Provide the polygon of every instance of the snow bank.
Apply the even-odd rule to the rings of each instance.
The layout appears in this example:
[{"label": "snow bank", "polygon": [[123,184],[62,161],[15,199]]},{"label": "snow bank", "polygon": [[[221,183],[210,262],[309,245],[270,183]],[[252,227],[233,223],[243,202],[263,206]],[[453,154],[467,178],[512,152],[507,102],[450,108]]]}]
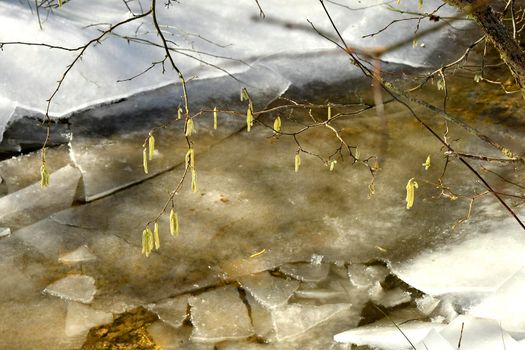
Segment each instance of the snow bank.
[{"label": "snow bank", "polygon": [[[158,17],[166,38],[174,43],[176,64],[187,77],[202,79],[246,71],[255,62],[264,63],[299,87],[317,80],[328,82],[346,79],[359,74],[355,68],[349,67],[346,54],[337,51],[332,43],[316,34],[306,20],[310,20],[319,30],[329,33],[333,32],[319,2],[298,0],[283,2],[273,0],[262,3],[267,18],[261,19],[255,2],[249,1],[234,4],[225,0],[215,1],[208,0],[195,2],[175,2],[168,9],[158,2]],[[114,100],[177,82],[177,75],[169,68],[163,75],[160,63],[134,80],[128,80],[164,58],[162,48],[145,44],[149,42],[159,45],[160,41],[155,32],[151,18],[145,17],[120,27],[97,43],[91,45],[71,70],[51,103],[50,112],[52,116],[65,116],[77,110],[100,103]],[[49,12],[41,8],[42,30],[34,12],[27,3],[14,0],[0,2],[0,42],[34,42],[72,48],[81,46],[107,29],[110,22],[114,24],[131,17],[149,8],[148,1],[127,1],[130,11],[122,1],[114,0],[71,1]],[[57,81],[79,53],[39,46],[4,45],[0,57],[0,68],[3,73],[0,79],[0,137],[16,106],[43,113],[46,109],[46,101],[57,86]],[[335,22],[349,43],[367,47],[388,45],[405,38],[415,30],[415,21],[398,22],[388,33],[365,39],[360,38],[405,15],[388,10],[381,1],[367,1],[365,7],[361,1],[348,0],[336,3],[326,2]],[[446,58],[444,54],[436,55],[432,53],[443,45],[448,55],[461,51],[461,45],[456,45],[453,51],[442,41],[456,38],[451,28],[433,34],[425,39],[425,47],[408,45],[397,51],[388,54],[385,58],[394,62],[418,66],[424,66]],[[435,9],[442,1],[424,1],[424,11]],[[427,20],[421,24],[421,30],[433,23]],[[444,8],[438,13],[451,14],[451,9]],[[222,68],[207,66],[204,61]]]}]

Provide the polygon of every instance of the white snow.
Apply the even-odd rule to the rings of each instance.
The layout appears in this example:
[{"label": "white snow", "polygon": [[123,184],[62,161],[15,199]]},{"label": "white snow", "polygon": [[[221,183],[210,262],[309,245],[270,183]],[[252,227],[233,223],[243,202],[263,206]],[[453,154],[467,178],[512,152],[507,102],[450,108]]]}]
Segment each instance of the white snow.
[{"label": "white snow", "polygon": [[[358,75],[357,69],[349,67],[347,56],[336,49],[332,43],[314,32],[306,20],[310,20],[318,29],[333,35],[334,33],[318,1],[287,1],[267,0],[262,5],[266,13],[266,19],[259,19],[257,5],[253,2],[232,3],[226,0],[216,1],[207,0],[195,2],[175,2],[168,9],[159,2],[157,10],[160,24],[167,39],[174,42],[176,64],[186,76],[201,79],[217,76],[226,76],[225,72],[206,65],[202,61],[217,65],[231,73],[243,72],[254,62],[263,63],[299,87],[318,80],[330,82]],[[145,17],[124,25],[88,48],[71,70],[51,103],[50,112],[52,116],[66,116],[72,112],[95,104],[114,100],[177,82],[177,76],[170,68],[164,75],[160,64],[136,79],[118,82],[133,77],[164,58],[162,48],[146,45],[145,40],[159,44],[151,18]],[[18,41],[48,44],[75,49],[96,37],[111,24],[133,17],[122,1],[112,0],[70,1],[48,13],[41,8],[42,26],[40,30],[35,13],[26,2],[8,0],[0,2],[0,42]],[[47,101],[67,67],[80,51],[68,51],[39,46],[4,45],[0,57],[0,68],[3,73],[0,79],[0,135],[16,106],[41,113],[46,110]],[[357,0],[348,0],[339,2],[357,9],[352,10],[330,3],[326,3],[338,28],[349,43],[365,47],[385,46],[402,39],[413,33],[416,24],[412,21],[399,22],[394,30],[367,40],[360,37],[403,16],[382,6],[383,1],[373,1],[364,6]],[[428,59],[437,59],[432,50],[441,47],[440,39],[448,39],[453,35],[447,31],[435,33],[424,39],[425,47],[412,48],[410,44],[385,56],[386,59],[418,66],[428,65]],[[142,13],[138,1],[127,1],[134,14]],[[423,2],[427,12],[442,3],[437,0]],[[426,21],[421,24],[422,30],[433,23]],[[144,10],[150,7],[148,1],[142,1]],[[445,8],[441,13],[450,14],[452,10]],[[444,49],[444,56],[453,52]],[[130,42],[122,37],[131,37]]]},{"label": "white snow", "polygon": [[426,337],[432,329],[440,329],[444,325],[418,321],[411,322],[407,322],[401,325],[398,325],[402,332],[392,323],[388,323],[373,324],[349,330],[335,335],[334,341],[344,343],[350,343],[358,345],[367,345],[386,350],[391,350],[406,349],[411,348],[407,338],[414,344],[418,343]]}]

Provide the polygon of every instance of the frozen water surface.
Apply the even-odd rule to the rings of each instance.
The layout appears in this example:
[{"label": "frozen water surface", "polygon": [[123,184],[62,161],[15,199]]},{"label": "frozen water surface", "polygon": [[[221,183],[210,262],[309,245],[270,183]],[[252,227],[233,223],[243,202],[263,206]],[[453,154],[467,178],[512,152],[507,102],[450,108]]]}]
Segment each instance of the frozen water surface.
[{"label": "frozen water surface", "polygon": [[68,337],[72,337],[86,335],[90,328],[104,324],[109,323],[113,320],[113,315],[110,313],[92,309],[90,306],[75,302],[68,302],[66,319],[65,324],[65,333]]},{"label": "frozen water surface", "polygon": [[92,254],[88,247],[85,245],[81,246],[75,250],[65,254],[59,257],[59,261],[68,264],[74,263],[87,262],[96,260],[96,256]]},{"label": "frozen water surface", "polygon": [[75,198],[80,177],[78,169],[68,165],[50,175],[50,186],[44,189],[37,183],[15,192],[0,198],[0,224],[14,228],[19,228],[35,222],[57,211],[71,206]]},{"label": "frozen water surface", "polygon": [[188,298],[187,294],[182,296],[168,299],[155,304],[150,304],[147,306],[149,310],[157,314],[160,320],[173,327],[180,327],[188,316]]},{"label": "frozen water surface", "polygon": [[290,305],[285,306],[272,310],[272,320],[276,335],[277,340],[281,341],[286,339],[295,337],[303,333],[329,319],[338,313],[350,308],[350,304],[329,304],[317,306],[313,305],[290,304]]},{"label": "frozen water surface", "polygon": [[299,286],[299,282],[293,280],[278,278],[271,275],[267,272],[263,272],[261,273],[243,277],[239,280],[241,287],[248,291],[258,302],[267,308],[274,308],[285,304]]},{"label": "frozen water surface", "polygon": [[[314,97],[323,104],[343,95],[346,102],[370,84],[348,68],[348,58],[324,39],[303,30],[283,31],[282,26],[299,28],[307,16],[320,30],[331,30],[323,12],[301,2],[262,2],[268,20],[251,20],[258,10],[253,2],[232,5],[225,1],[204,1],[159,8],[160,22],[174,21],[178,27],[165,27],[181,50],[197,50],[221,56],[206,58],[228,69],[236,80],[191,58],[176,57],[187,77],[192,113],[205,109],[195,120],[197,132],[194,137],[199,190],[192,194],[187,182],[174,199],[180,222],[180,236],[170,237],[166,215],[160,217],[160,248],[146,258],[141,253],[141,231],[159,212],[184,171],[185,140],[181,121],[175,121],[182,88],[173,73],[159,74],[158,67],[140,78],[116,84],[164,56],[159,49],[145,50],[114,35],[88,50],[50,107],[53,116],[69,116],[53,135],[57,143],[70,142],[67,148],[48,149],[52,185],[43,192],[38,185],[39,152],[0,162],[0,225],[12,231],[0,239],[0,314],[7,316],[0,323],[0,349],[78,349],[88,328],[111,321],[111,313],[125,313],[139,306],[149,307],[160,319],[146,326],[156,344],[168,349],[346,349],[353,343],[389,349],[407,349],[409,344],[396,327],[375,310],[377,305],[389,313],[409,309],[411,317],[394,318],[418,349],[457,347],[458,327],[465,327],[463,349],[513,348],[525,334],[523,312],[516,302],[523,295],[525,239],[520,228],[489,195],[474,202],[471,220],[458,224],[467,214],[469,202],[462,197],[452,200],[441,195],[436,182],[445,166],[440,144],[397,102],[385,104],[385,119],[373,111],[331,122],[345,140],[358,147],[360,158],[377,157],[381,169],[374,178],[375,194],[370,193],[371,174],[367,168],[340,159],[332,172],[316,158],[303,151],[300,172],[293,171],[297,142],[287,137],[272,138],[272,131],[256,123],[250,133],[244,132],[246,104],[239,101],[239,87],[247,86],[257,109],[289,102],[274,100],[281,95]],[[42,131],[31,134],[38,117],[63,68],[55,62],[71,62],[71,53],[50,50],[44,58],[41,48],[5,46],[1,54],[0,132],[7,126],[2,147],[9,152],[38,146]],[[0,40],[47,40],[58,45],[77,45],[99,33],[100,26],[80,29],[94,21],[104,24],[130,17],[122,2],[69,2],[49,15],[40,31],[26,3],[11,0],[0,3],[0,23],[20,30],[1,31]],[[348,0],[357,10],[334,11],[339,5],[325,2],[348,41],[366,47],[387,46],[413,32],[413,22],[396,22],[401,36],[380,34],[367,39],[361,38],[401,15],[382,6],[367,7]],[[407,67],[432,67],[463,51],[460,42],[452,48],[442,42],[469,37],[451,29],[420,40],[417,46],[387,53],[385,68],[401,76]],[[445,184],[460,194],[473,195],[484,190],[475,177],[454,159],[448,164]],[[297,138],[308,152],[330,155],[341,145],[328,128],[316,128]],[[470,153],[502,156],[450,123],[449,138],[455,147]],[[493,132],[494,124],[475,120],[481,130],[523,152],[522,127]],[[151,128],[155,128],[156,150],[147,175],[142,172],[142,145]],[[284,132],[296,130],[312,119],[300,110],[282,116]],[[158,40],[147,20],[115,33],[121,35],[137,32],[141,38]],[[405,209],[405,183],[413,177],[419,182],[414,208]],[[498,165],[486,166],[522,183],[523,166],[517,163],[511,171]],[[413,106],[440,135],[446,126],[429,111]],[[236,111],[236,117],[219,112],[218,129],[213,129],[211,109]],[[510,184],[484,173],[501,192]],[[270,113],[259,119],[270,126],[278,113]],[[312,109],[313,118],[326,119],[325,109]],[[430,11],[439,1],[424,1],[423,11]],[[429,154],[433,163],[427,171],[421,165]],[[460,103],[477,100],[465,92]],[[364,105],[337,110],[332,112],[352,112]],[[413,318],[451,323],[406,321]],[[391,272],[413,289],[392,278]],[[433,23],[424,20],[422,30]]]},{"label": "frozen water surface", "polygon": [[191,321],[194,326],[191,338],[195,341],[200,342],[219,342],[225,340],[233,340],[246,338],[254,334],[247,308],[241,299],[238,290],[231,286],[227,286],[189,298],[189,302],[191,309]]},{"label": "frozen water surface", "polygon": [[91,303],[96,292],[95,281],[91,276],[79,275],[70,275],[47,286],[43,292],[47,294],[67,300],[76,301],[87,304]]}]

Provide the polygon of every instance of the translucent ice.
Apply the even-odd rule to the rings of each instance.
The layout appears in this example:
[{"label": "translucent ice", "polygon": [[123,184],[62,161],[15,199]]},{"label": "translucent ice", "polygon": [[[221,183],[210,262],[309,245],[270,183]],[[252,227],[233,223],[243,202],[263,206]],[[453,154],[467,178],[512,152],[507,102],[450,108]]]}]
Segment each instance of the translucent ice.
[{"label": "translucent ice", "polygon": [[498,321],[489,319],[478,318],[466,316],[460,316],[440,331],[441,336],[447,340],[452,345],[457,345],[461,336],[461,344],[460,348],[464,350],[493,350],[497,349],[516,350],[522,350],[521,346],[507,333],[501,329]]},{"label": "translucent ice", "polygon": [[381,265],[375,265],[369,266],[361,264],[350,264],[348,267],[348,275],[353,285],[357,287],[367,288],[371,287],[375,282],[381,282],[388,276],[389,272],[387,268]]},{"label": "translucent ice", "polygon": [[406,303],[411,301],[411,295],[407,292],[398,287],[390,290],[384,290],[378,281],[369,289],[369,294],[373,302],[387,308],[393,307],[402,304]]},{"label": "translucent ice", "polygon": [[440,302],[440,300],[428,295],[425,295],[415,300],[417,307],[423,314],[428,315],[429,315],[436,309]]},{"label": "translucent ice", "polygon": [[416,350],[438,349],[441,350],[452,350],[457,349],[451,345],[447,340],[434,329],[432,329],[425,338],[415,345]]},{"label": "translucent ice", "polygon": [[293,264],[287,264],[280,267],[280,271],[287,275],[304,282],[317,282],[321,281],[327,277],[330,269],[330,265],[321,263],[317,264],[305,263],[297,263]]},{"label": "translucent ice", "polygon": [[525,305],[521,301],[525,292],[525,270],[523,269],[508,280],[496,291],[490,294],[480,303],[474,306],[468,311],[468,315],[479,317],[484,317],[494,319],[500,322],[502,328],[506,331],[513,335],[515,334],[521,337],[525,337]]},{"label": "translucent ice", "polygon": [[86,262],[96,260],[96,256],[91,252],[87,246],[88,245],[83,245],[71,252],[65,254],[59,257],[59,261],[65,263],[71,264],[72,263]]},{"label": "translucent ice", "polygon": [[350,308],[350,304],[328,304],[317,306],[313,305],[291,304],[272,310],[272,319],[277,341],[281,341],[286,339],[295,337],[307,331],[341,312]]},{"label": "translucent ice", "polygon": [[243,302],[240,298],[238,290],[234,287],[230,286],[225,286],[189,298],[191,321],[194,327],[191,339],[198,342],[217,342],[225,340],[233,340],[246,338],[254,334],[254,332],[248,312]]},{"label": "translucent ice", "polygon": [[12,233],[11,232],[10,228],[0,227],[0,237],[3,237],[8,236]]},{"label": "translucent ice", "polygon": [[[3,181],[0,180],[0,187],[5,186],[5,194],[12,193],[38,182],[40,179],[40,173],[38,170],[41,164],[41,156],[40,152],[33,152],[21,155],[0,161],[0,177]],[[61,146],[46,149],[46,157],[49,173],[51,174],[66,166],[70,161],[67,147]],[[0,196],[2,196],[2,192],[0,189]]]},{"label": "translucent ice", "polygon": [[391,323],[382,322],[352,329],[335,335],[334,340],[338,342],[355,344],[359,346],[365,345],[386,350],[397,350],[410,348],[410,344],[405,337],[405,336],[414,344],[418,343],[426,337],[432,329],[440,329],[444,325],[417,321],[412,321],[398,325],[401,329],[403,333],[400,332],[398,328]]},{"label": "translucent ice", "polygon": [[269,272],[263,272],[261,273],[242,277],[239,281],[242,287],[248,291],[259,302],[265,307],[270,308],[274,308],[285,304],[299,286],[299,282],[295,280],[285,279],[272,276]]},{"label": "translucent ice", "polygon": [[67,308],[67,312],[65,324],[65,334],[70,337],[87,334],[90,328],[109,323],[113,320],[113,314],[99,310],[95,310],[89,306],[75,302],[69,302]]},{"label": "translucent ice", "polygon": [[91,276],[83,275],[69,275],[47,286],[43,291],[44,293],[67,300],[75,301],[87,304],[91,303],[96,292],[95,281]]},{"label": "translucent ice", "polygon": [[80,172],[74,167],[68,165],[51,174],[49,187],[43,188],[37,183],[0,198],[0,224],[8,225],[17,228],[31,224],[57,211],[61,210],[70,206],[75,198],[77,187],[80,177]]},{"label": "translucent ice", "polygon": [[188,298],[187,294],[182,296],[168,299],[162,301],[158,303],[152,304],[147,305],[147,308],[158,315],[160,319],[169,325],[173,327],[180,327],[188,315]]}]

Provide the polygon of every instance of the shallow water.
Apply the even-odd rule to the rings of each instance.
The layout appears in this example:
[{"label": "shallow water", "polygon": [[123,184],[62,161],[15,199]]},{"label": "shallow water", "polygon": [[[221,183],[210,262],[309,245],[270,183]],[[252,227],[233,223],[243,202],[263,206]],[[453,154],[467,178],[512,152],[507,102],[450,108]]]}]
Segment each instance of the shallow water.
[{"label": "shallow water", "polygon": [[[148,258],[141,255],[141,233],[146,223],[156,216],[184,170],[184,149],[167,147],[184,141],[172,130],[158,136],[159,150],[155,158],[168,170],[134,185],[119,173],[124,166],[107,164],[81,169],[91,180],[104,179],[104,188],[122,189],[86,204],[78,201],[88,197],[81,185],[70,185],[71,196],[60,190],[45,215],[35,206],[1,220],[0,225],[14,227],[11,236],[0,238],[1,314],[10,316],[0,323],[0,348],[31,349],[81,348],[178,349],[347,349],[351,346],[333,343],[335,333],[384,318],[374,305],[386,310],[397,321],[429,318],[416,309],[415,299],[423,294],[386,272],[385,264],[399,266],[421,253],[460,243],[493,229],[495,223],[506,222],[513,230],[515,225],[491,194],[474,200],[470,219],[466,221],[471,197],[485,190],[470,170],[453,158],[448,162],[442,188],[437,186],[445,165],[442,145],[397,102],[387,102],[384,116],[372,109],[357,115],[342,117],[331,123],[349,145],[358,147],[359,160],[371,159],[367,164],[378,168],[374,178],[365,164],[336,156],[340,143],[328,127],[312,128],[296,139],[304,150],[337,161],[332,171],[316,157],[302,151],[300,171],[294,172],[294,159],[298,146],[292,137],[274,137],[272,131],[257,122],[250,133],[229,131],[218,143],[207,141],[213,137],[210,114],[201,120],[199,138],[206,147],[199,148],[196,158],[199,192],[192,193],[187,182],[174,201],[180,220],[180,236],[169,236],[167,215],[160,217],[161,247]],[[521,155],[525,146],[521,140],[525,130],[521,97],[502,94],[482,84],[474,85],[471,75],[451,80],[449,110]],[[86,290],[78,285],[55,295],[41,294],[46,287],[71,275],[90,275],[95,281],[96,292],[92,301],[73,299],[72,295]],[[469,153],[502,156],[477,138],[449,123],[448,138],[456,149]],[[290,132],[312,122],[307,110],[297,109],[293,114],[281,113],[283,131]],[[491,163],[482,165],[514,182],[524,181],[523,165]],[[499,191],[519,194],[516,187],[480,167],[478,160],[470,163]],[[141,143],[118,150],[120,159],[129,155],[133,179],[141,167]],[[439,135],[445,134],[444,120],[420,106],[412,107]],[[413,207],[406,210],[405,187],[411,177],[419,183]],[[21,164],[38,164],[38,154],[0,166],[7,175]],[[1,200],[6,205],[28,200],[14,186]],[[357,103],[353,95],[348,99],[317,95],[315,103]],[[419,95],[439,104],[441,94],[433,85]],[[97,157],[97,135],[89,135],[90,148],[83,158]],[[354,112],[364,106],[332,107],[332,115]],[[326,119],[326,108],[311,109],[317,121]],[[272,125],[276,112],[261,116],[261,123]],[[56,151],[67,161],[62,164],[74,164],[66,152]],[[429,154],[432,162],[428,171],[422,165]],[[127,135],[111,135],[114,144]],[[113,315],[114,321],[107,325],[106,315]],[[270,107],[289,102],[278,99]],[[67,335],[67,329],[75,329],[75,336]],[[250,275],[259,282],[246,282]],[[48,203],[44,192],[41,203]]]}]

